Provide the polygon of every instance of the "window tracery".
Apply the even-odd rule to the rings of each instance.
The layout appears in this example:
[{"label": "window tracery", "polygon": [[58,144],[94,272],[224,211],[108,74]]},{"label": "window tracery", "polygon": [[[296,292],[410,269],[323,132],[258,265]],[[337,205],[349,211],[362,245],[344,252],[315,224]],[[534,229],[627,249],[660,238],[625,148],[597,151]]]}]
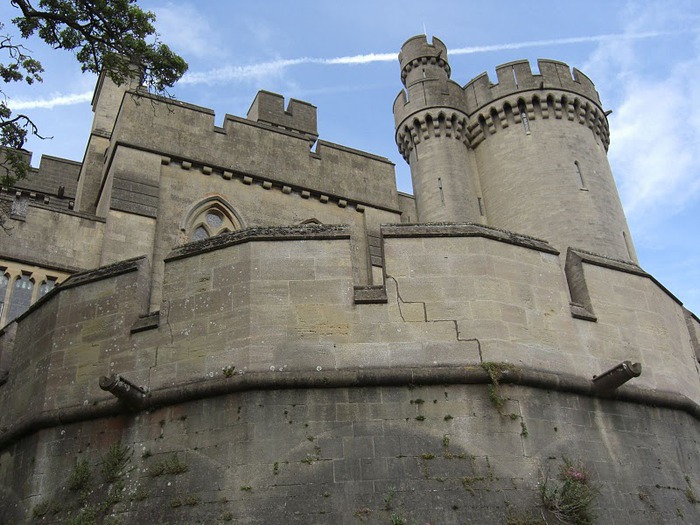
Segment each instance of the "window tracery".
[{"label": "window tracery", "polygon": [[181,223],[181,230],[186,236],[185,241],[190,242],[204,239],[224,233],[241,229],[241,222],[230,205],[224,200],[217,196],[207,198],[192,206]]}]

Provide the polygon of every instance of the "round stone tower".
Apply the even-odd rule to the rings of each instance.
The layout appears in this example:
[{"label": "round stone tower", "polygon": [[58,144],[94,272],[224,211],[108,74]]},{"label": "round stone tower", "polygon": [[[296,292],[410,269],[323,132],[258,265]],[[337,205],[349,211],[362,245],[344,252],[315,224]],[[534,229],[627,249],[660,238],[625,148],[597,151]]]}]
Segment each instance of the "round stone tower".
[{"label": "round stone tower", "polygon": [[399,54],[402,81],[406,89],[397,96],[394,105],[397,143],[402,154],[410,166],[419,222],[480,222],[478,194],[474,172],[475,167],[468,150],[466,100],[461,86],[451,80],[446,47],[437,37],[430,44],[423,34],[407,40]]},{"label": "round stone tower", "polygon": [[497,67],[498,84],[492,84],[484,73],[464,86],[470,130],[470,145],[474,152],[489,225],[545,239],[562,251],[569,247],[579,248],[618,259],[637,261],[624,214],[607,158],[609,139],[608,121],[593,83],[579,71],[559,62],[538,60],[539,74],[533,74],[527,60],[510,63]]},{"label": "round stone tower", "polygon": [[436,37],[430,45],[423,35],[408,39],[399,56],[402,80],[406,88],[394,102],[397,145],[410,166],[419,222],[453,221],[477,222],[546,240],[563,252],[570,246],[617,259],[637,262],[628,227],[607,158],[609,135],[607,118],[593,83],[579,71],[559,62],[548,60],[538,60],[539,74],[533,74],[527,61],[513,62],[497,67],[497,83],[492,83],[485,72],[462,88],[451,80],[446,48]]}]

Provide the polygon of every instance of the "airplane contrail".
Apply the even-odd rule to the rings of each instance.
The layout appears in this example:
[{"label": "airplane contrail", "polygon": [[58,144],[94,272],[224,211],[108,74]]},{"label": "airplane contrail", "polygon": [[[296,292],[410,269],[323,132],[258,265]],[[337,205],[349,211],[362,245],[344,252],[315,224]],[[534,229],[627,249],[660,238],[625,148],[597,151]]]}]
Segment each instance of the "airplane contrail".
[{"label": "airplane contrail", "polygon": [[[397,61],[398,53],[373,53],[327,58],[304,57],[291,59],[283,59],[242,66],[230,65],[210,71],[187,73],[178,83],[184,85],[214,84],[280,74],[284,70],[294,66],[315,64],[320,65],[361,65],[379,62]],[[637,33],[618,33],[554,39],[517,42],[480,46],[474,46],[450,49],[449,55],[463,55],[557,45],[567,45],[594,42],[606,42],[624,40],[637,40],[653,38],[680,33],[668,31],[650,31]],[[58,95],[50,99],[26,100],[15,100],[8,104],[13,110],[26,109],[50,109],[54,107],[89,102],[92,97],[92,91],[79,94],[67,95]]]},{"label": "airplane contrail", "polygon": [[61,106],[72,105],[91,101],[93,94],[94,93],[91,91],[78,94],[62,95],[59,94],[47,99],[26,100],[16,99],[9,101],[7,105],[14,111],[28,109],[35,109],[39,108],[44,109],[52,109],[57,106]]},{"label": "airplane contrail", "polygon": [[[205,72],[187,74],[180,80],[180,84],[214,84],[222,81],[243,80],[267,74],[277,74],[289,67],[300,65],[316,64],[323,65],[359,65],[380,62],[396,61],[399,53],[370,53],[365,54],[327,58],[304,57],[295,59],[279,60],[255,64],[247,66],[229,66]],[[591,42],[604,42],[620,40],[636,40],[652,38],[673,34],[678,32],[651,31],[639,33],[618,33],[545,40],[528,41],[481,46],[462,47],[448,50],[448,55],[462,55],[556,45],[567,45]]]},{"label": "airplane contrail", "polygon": [[634,33],[608,34],[545,40],[530,41],[482,46],[476,46],[452,49],[448,50],[450,55],[459,55],[498,51],[509,50],[556,45],[565,45],[592,42],[601,42],[623,40],[633,40],[653,38],[667,35],[678,34],[678,32],[662,31],[648,31],[650,32]]}]

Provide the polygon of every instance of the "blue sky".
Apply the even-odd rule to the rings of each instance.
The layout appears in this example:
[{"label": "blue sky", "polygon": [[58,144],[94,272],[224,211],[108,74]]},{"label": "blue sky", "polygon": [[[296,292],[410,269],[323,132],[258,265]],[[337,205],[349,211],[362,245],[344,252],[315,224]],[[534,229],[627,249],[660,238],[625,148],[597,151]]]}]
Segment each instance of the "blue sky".
[{"label": "blue sky", "polygon": [[[311,102],[318,107],[319,133],[323,139],[385,156],[395,163],[399,190],[411,192],[409,170],[394,144],[392,102],[401,87],[396,53],[407,38],[422,33],[439,37],[448,47],[453,79],[462,85],[485,70],[495,79],[495,65],[518,59],[556,58],[580,69],[595,82],[606,110],[610,108],[611,144],[609,155],[642,267],[651,273],[696,313],[700,313],[700,155],[700,1],[493,1],[352,1],[349,9],[330,1],[150,1],[139,2],[144,8],[156,12],[158,29],[163,39],[187,60],[191,70],[171,91],[179,99],[216,110],[218,124],[226,113],[244,116],[258,89],[265,89]],[[49,140],[31,140],[27,148],[35,152],[34,165],[43,153],[81,161],[91,121],[89,101],[96,78],[82,74],[70,53],[50,51],[41,42],[29,41],[27,45],[45,65],[44,83],[34,86],[8,86],[9,106],[31,115]]]}]

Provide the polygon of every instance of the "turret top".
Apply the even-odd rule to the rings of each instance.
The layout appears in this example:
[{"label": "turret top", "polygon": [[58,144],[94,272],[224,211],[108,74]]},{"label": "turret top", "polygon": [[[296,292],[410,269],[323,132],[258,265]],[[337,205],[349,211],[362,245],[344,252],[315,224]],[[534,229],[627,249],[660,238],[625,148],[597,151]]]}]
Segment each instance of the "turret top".
[{"label": "turret top", "polygon": [[[402,82],[407,86],[414,81],[419,79],[428,77],[433,78],[449,78],[451,71],[447,59],[447,49],[444,43],[436,37],[432,37],[432,43],[427,43],[427,35],[417,35],[407,40],[402,47],[399,55]],[[415,72],[420,72],[416,76]]]}]

